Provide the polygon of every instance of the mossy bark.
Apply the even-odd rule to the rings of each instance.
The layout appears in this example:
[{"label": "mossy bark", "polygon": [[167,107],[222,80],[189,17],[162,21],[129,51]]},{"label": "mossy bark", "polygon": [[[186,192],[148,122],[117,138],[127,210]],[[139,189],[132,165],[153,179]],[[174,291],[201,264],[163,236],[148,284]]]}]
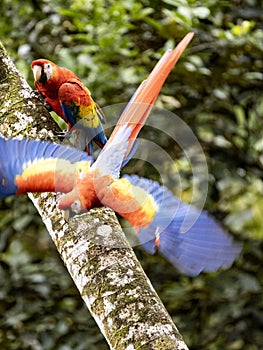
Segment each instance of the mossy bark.
[{"label": "mossy bark", "polygon": [[[45,194],[29,194],[32,201],[37,208],[62,258],[91,313],[97,322],[111,349],[117,350],[122,349],[130,350],[135,349],[173,349],[182,350],[187,348],[182,338],[144,272],[141,267],[126,239],[113,211],[107,208],[94,209],[85,214],[71,218],[69,222],[65,222],[61,212],[57,208],[57,200],[60,194],[43,193]],[[32,90],[16,69],[0,42],[0,133],[7,137],[23,137],[56,141],[53,131],[59,129],[45,108],[35,96]]]}]

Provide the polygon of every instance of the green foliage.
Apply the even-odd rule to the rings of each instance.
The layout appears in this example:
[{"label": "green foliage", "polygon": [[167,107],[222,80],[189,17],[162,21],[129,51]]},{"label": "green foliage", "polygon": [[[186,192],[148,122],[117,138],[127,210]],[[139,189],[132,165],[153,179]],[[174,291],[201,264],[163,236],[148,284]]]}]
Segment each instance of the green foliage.
[{"label": "green foliage", "polygon": [[[231,270],[200,276],[194,279],[180,275],[160,256],[149,256],[137,247],[136,252],[159,294],[191,349],[214,350],[218,349],[235,350],[254,350],[262,348],[263,307],[262,302],[262,254],[263,223],[262,219],[263,201],[262,166],[263,63],[262,59],[263,47],[262,12],[261,3],[255,0],[234,1],[230,2],[211,0],[204,2],[189,0],[118,0],[42,0],[32,1],[4,0],[1,7],[0,38],[21,71],[33,86],[30,64],[34,58],[46,57],[75,71],[88,86],[97,102],[102,106],[126,102],[140,82],[144,79],[164,50],[172,47],[188,30],[194,30],[195,38],[163,89],[157,104],[178,114],[196,133],[207,158],[210,184],[206,207],[234,235],[245,244],[242,255]],[[26,198],[3,201],[0,222],[0,345],[4,349],[107,349],[105,343],[82,303],[77,291],[60,261],[36,213]],[[164,136],[147,130],[143,133],[158,142],[176,161],[172,169],[165,165],[166,177],[175,180],[175,168],[183,176],[182,195],[187,201],[194,185],[189,164],[184,153]],[[155,178],[152,168],[139,162],[132,162],[128,171]]]}]

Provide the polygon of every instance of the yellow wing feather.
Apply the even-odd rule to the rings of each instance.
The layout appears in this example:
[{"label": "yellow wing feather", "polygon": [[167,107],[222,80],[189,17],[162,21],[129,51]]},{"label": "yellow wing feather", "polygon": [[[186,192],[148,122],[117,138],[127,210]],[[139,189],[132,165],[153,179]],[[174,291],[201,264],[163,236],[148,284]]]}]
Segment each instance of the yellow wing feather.
[{"label": "yellow wing feather", "polygon": [[59,159],[49,158],[47,159],[41,159],[31,163],[27,165],[27,166],[20,175],[16,176],[15,180],[17,185],[19,189],[18,193],[35,192],[62,192],[66,193],[72,190],[76,183],[76,177],[88,171],[91,162],[85,161],[73,163],[63,159]]}]

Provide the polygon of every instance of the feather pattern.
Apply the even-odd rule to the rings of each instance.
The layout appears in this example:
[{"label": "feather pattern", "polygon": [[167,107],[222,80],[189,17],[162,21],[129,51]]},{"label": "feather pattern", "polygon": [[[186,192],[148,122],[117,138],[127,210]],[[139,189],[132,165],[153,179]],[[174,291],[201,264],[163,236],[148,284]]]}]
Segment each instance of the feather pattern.
[{"label": "feather pattern", "polygon": [[118,132],[118,128],[125,124],[131,125],[133,129],[129,139],[129,146],[126,152],[126,157],[129,157],[129,153],[131,152],[134,142],[138,134],[145,123],[164,83],[167,77],[189,43],[192,39],[194,34],[190,32],[181,40],[174,50],[167,50],[158,62],[146,80],[142,82],[134,94],[121,115],[117,125],[114,130],[106,146],[110,144],[111,140],[115,138],[115,134]]},{"label": "feather pattern", "polygon": [[132,131],[132,126],[122,125],[113,141],[110,143],[109,147],[105,147],[100,153],[96,161],[91,168],[93,170],[98,169],[102,175],[110,175],[116,179],[120,177],[120,170],[123,166],[123,161],[129,144],[128,140]]},{"label": "feather pattern", "polygon": [[[79,162],[90,163],[91,159],[87,154],[78,150],[68,147],[50,142],[24,139],[20,140],[16,139],[6,139],[0,136],[0,172],[1,180],[0,197],[2,198],[16,193],[19,191],[26,192],[26,189],[19,188],[16,181],[18,176],[20,176],[24,173],[28,174],[26,180],[28,186],[34,185],[30,180],[31,175],[36,177],[40,175],[41,171],[43,176],[47,172],[51,173],[54,179],[59,169],[61,169],[62,163],[57,161],[63,161],[64,173],[68,173],[75,171],[75,167],[74,163]],[[35,179],[39,182],[39,179]]]},{"label": "feather pattern", "polygon": [[[89,154],[93,156],[92,144],[92,140],[101,148],[106,144],[107,140],[102,127],[101,123],[103,119],[103,112],[94,101],[91,96],[90,92],[76,75],[68,69],[61,67],[48,60],[43,59],[39,59],[32,62],[31,66],[34,74],[35,81],[35,85],[39,92],[56,113],[67,122],[69,131],[75,125],[75,130],[80,127],[81,132],[75,134],[72,139],[74,147],[85,145],[82,150],[86,149]],[[77,138],[82,136],[83,140]]]},{"label": "feather pattern", "polygon": [[[241,245],[233,241],[231,236],[225,233],[216,221],[205,212],[182,202],[163,186],[160,186],[158,182],[153,181],[133,175],[134,176],[125,176],[132,184],[138,186],[148,192],[154,199],[158,208],[150,225],[146,228],[139,229],[138,237],[145,249],[152,254],[157,250],[182,272],[188,275],[193,276],[197,275],[202,271],[215,271],[221,267],[226,268],[230,266],[241,251]],[[189,230],[185,231],[185,224],[190,221],[190,225],[186,224]]]}]

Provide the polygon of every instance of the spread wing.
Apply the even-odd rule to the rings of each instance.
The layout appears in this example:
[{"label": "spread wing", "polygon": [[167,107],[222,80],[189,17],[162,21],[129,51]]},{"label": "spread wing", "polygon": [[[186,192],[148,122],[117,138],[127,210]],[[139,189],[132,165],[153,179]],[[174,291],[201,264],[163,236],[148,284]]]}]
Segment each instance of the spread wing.
[{"label": "spread wing", "polygon": [[0,136],[0,197],[3,198],[10,195],[31,192],[47,192],[51,191],[62,192],[67,192],[74,188],[76,172],[78,165],[84,163],[89,166],[91,159],[87,154],[72,148],[49,142],[45,142],[41,141],[24,139],[20,140],[14,139],[6,139]]},{"label": "spread wing", "polygon": [[210,216],[204,211],[199,210],[195,207],[182,202],[176,197],[166,188],[162,186],[157,182],[135,176],[124,176],[133,186],[137,186],[153,197],[157,209],[152,221],[148,227],[139,229],[138,233],[138,237],[145,249],[152,254],[157,250],[182,272],[193,277],[203,271],[215,271],[221,267],[226,268],[230,266],[240,253],[241,249],[241,245],[234,242],[231,236],[225,232],[219,224]]},{"label": "spread wing", "polygon": [[[130,157],[130,152],[133,153],[133,146],[137,136],[144,124],[151,111],[152,107],[155,102],[166,79],[183,52],[192,39],[194,34],[190,32],[183,38],[173,51],[171,50],[167,50],[158,62],[148,77],[138,88],[122,113],[120,118],[109,139],[109,141],[106,147],[111,143],[119,129],[125,124],[132,126],[132,131],[129,138],[129,145],[127,149],[125,159],[127,164]],[[123,164],[125,166],[125,160]]]},{"label": "spread wing", "polygon": [[120,174],[120,170],[123,164],[124,159],[129,145],[129,138],[132,131],[132,127],[128,125],[122,125],[118,130],[114,138],[111,142],[108,147],[104,147],[101,151],[97,159],[91,168],[93,170],[98,169],[101,175],[110,175],[115,179],[119,178]]},{"label": "spread wing", "polygon": [[[149,76],[139,87],[134,94],[122,114],[109,139],[96,163],[95,167],[103,167],[103,173],[111,174],[116,179],[119,175],[120,169],[127,163],[135,151],[136,145],[136,138],[140,130],[143,126],[160,91],[168,75],[191,40],[194,34],[189,32],[173,51],[167,51],[158,62]],[[125,148],[125,152],[123,153],[124,148]]]}]

